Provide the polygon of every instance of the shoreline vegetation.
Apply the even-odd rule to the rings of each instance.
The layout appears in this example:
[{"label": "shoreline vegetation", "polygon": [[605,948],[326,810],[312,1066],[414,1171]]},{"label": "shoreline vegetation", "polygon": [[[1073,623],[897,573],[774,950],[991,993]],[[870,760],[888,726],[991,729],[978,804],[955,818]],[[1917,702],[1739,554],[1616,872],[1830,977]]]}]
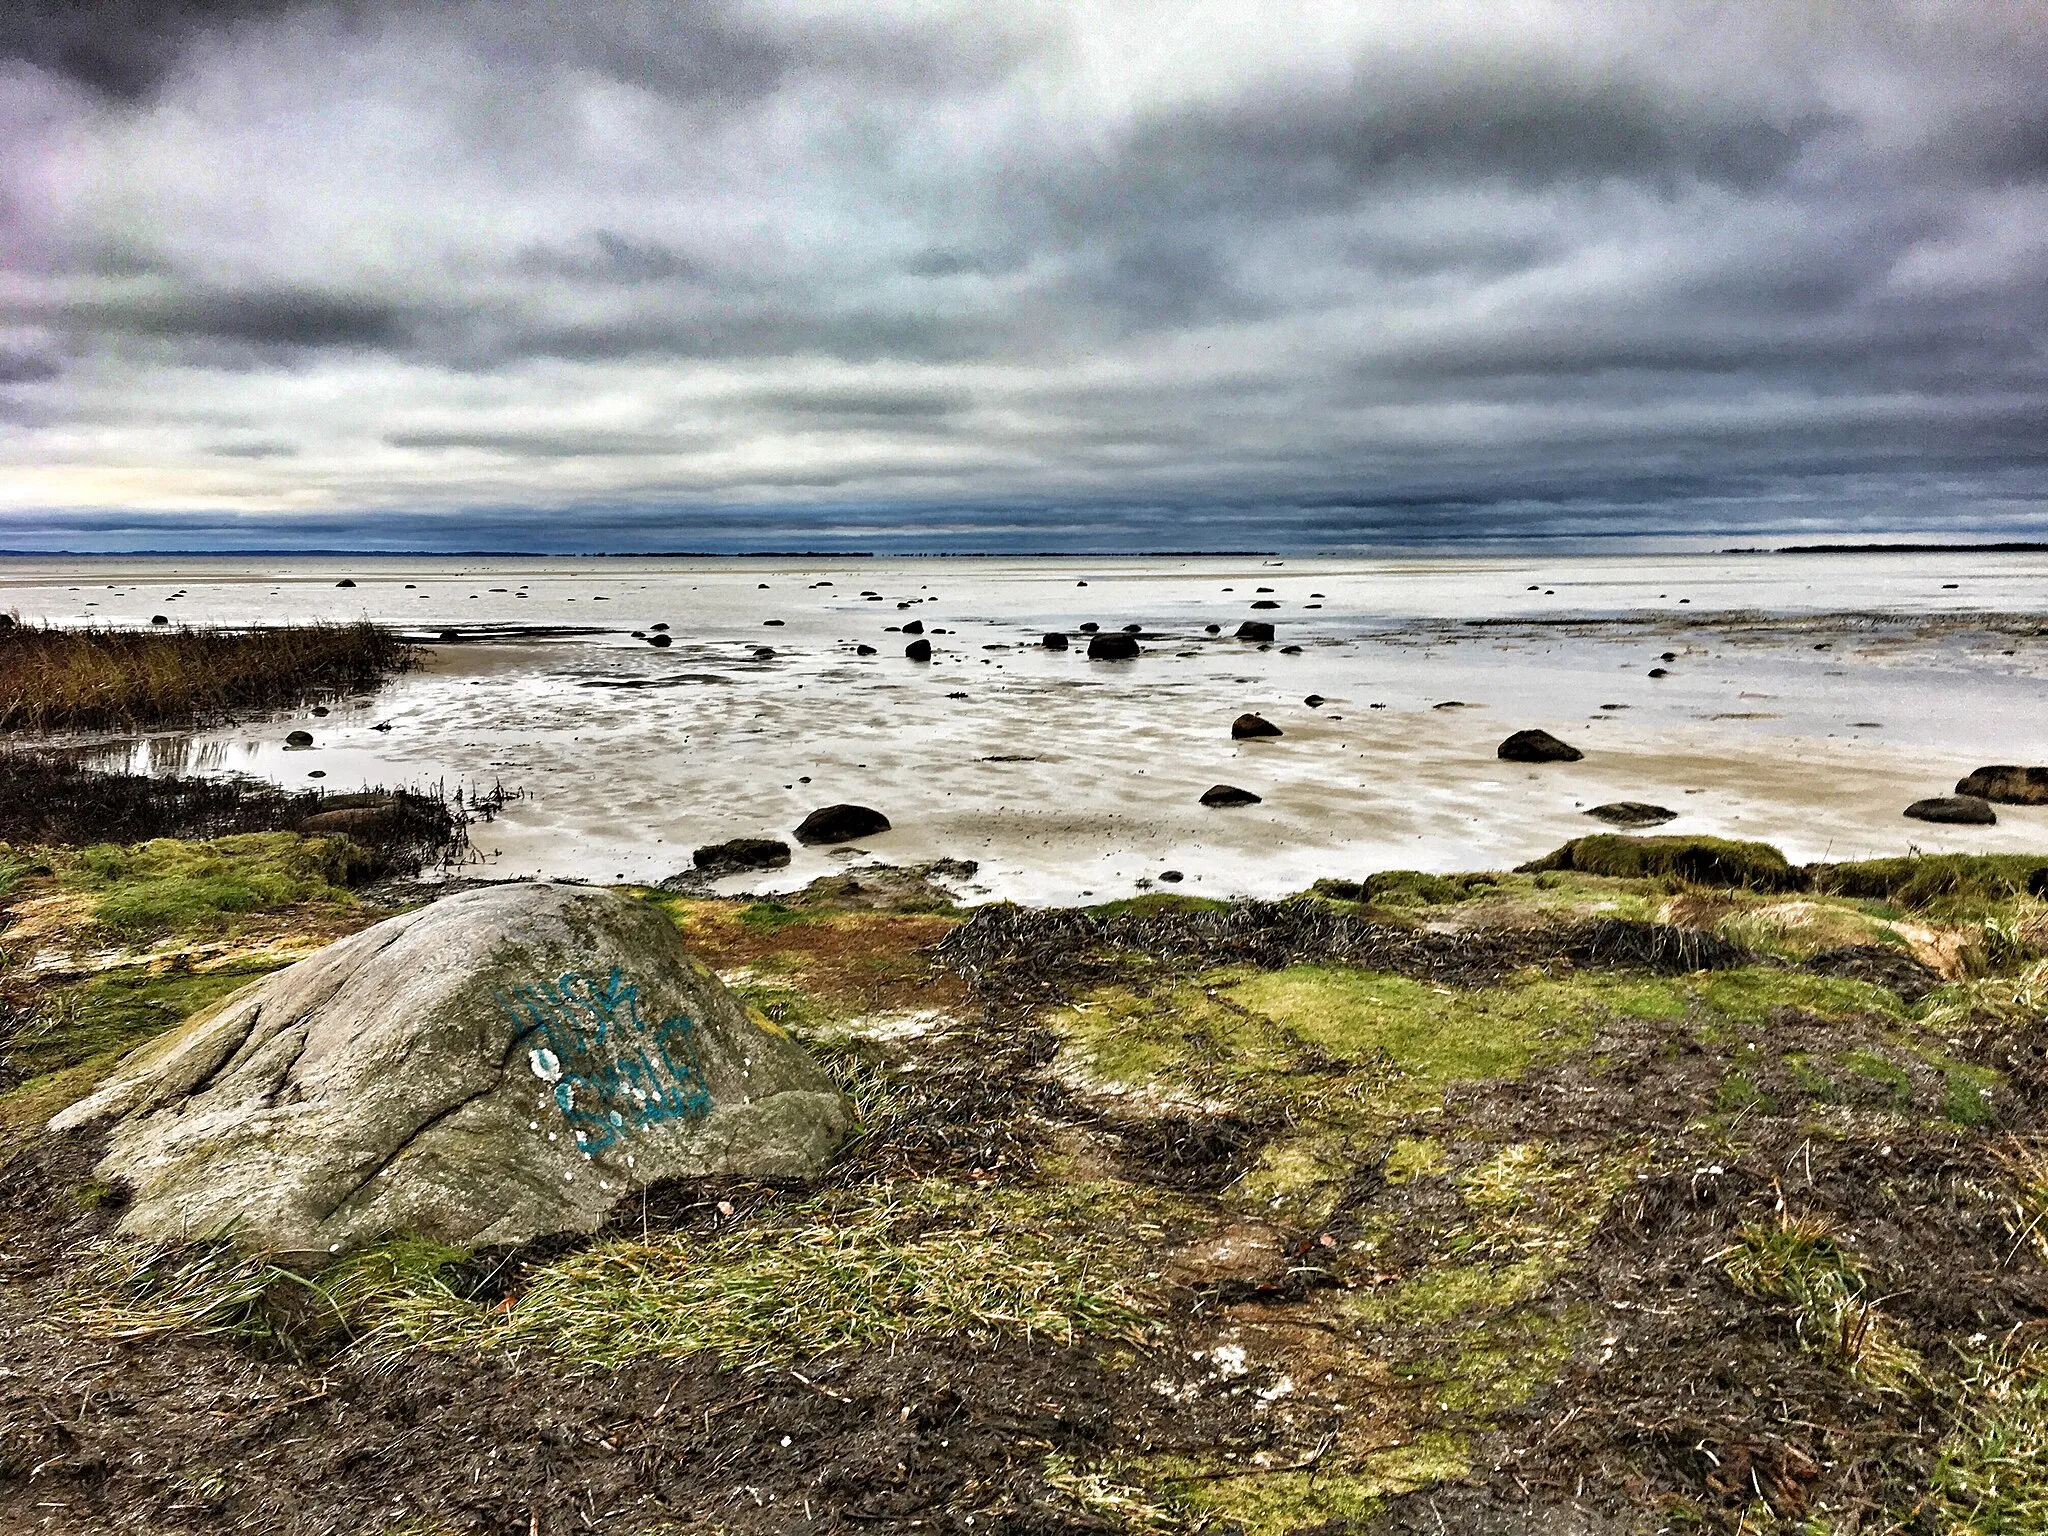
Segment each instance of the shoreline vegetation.
[{"label": "shoreline vegetation", "polygon": [[246,629],[168,626],[142,631],[31,624],[0,614],[0,734],[29,735],[126,731],[202,725],[244,715],[317,703],[370,690],[416,663],[417,651],[386,627],[369,622],[292,624]]},{"label": "shoreline vegetation", "polygon": [[311,1273],[220,1241],[142,1245],[115,1234],[124,1193],[94,1178],[105,1130],[43,1131],[131,1050],[246,983],[422,898],[350,888],[338,838],[276,830],[130,846],[14,848],[0,892],[0,1525],[67,1531],[359,1529],[442,1535],[573,1528],[593,1508],[616,1530],[1359,1533],[1694,1530],[1758,1536],[2038,1533],[2048,1521],[2048,858],[1920,858],[1797,868],[1768,844],[1599,834],[1507,872],[1365,872],[1274,903],[1151,894],[1075,910],[953,906],[925,873],[829,878],[780,897],[717,899],[632,886],[749,1005],[806,1044],[853,1096],[862,1130],[830,1174],[803,1188],[702,1180],[653,1187],[598,1234],[471,1253],[402,1235]]}]

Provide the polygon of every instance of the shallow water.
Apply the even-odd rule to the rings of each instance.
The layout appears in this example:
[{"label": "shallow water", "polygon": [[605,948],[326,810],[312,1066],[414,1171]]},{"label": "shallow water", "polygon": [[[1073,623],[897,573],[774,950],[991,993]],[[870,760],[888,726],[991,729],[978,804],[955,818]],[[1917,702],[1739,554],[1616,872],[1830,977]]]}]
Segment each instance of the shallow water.
[{"label": "shallow water", "polygon": [[[892,863],[945,856],[980,860],[979,891],[1033,902],[1107,897],[1179,868],[1185,892],[1278,894],[1320,876],[1395,867],[1466,870],[1520,862],[1590,829],[1583,809],[1609,799],[1653,800],[1682,813],[1667,829],[1766,838],[1800,859],[1936,850],[2048,850],[2048,809],[2001,808],[1996,828],[1944,828],[1903,820],[1900,809],[1984,762],[2048,762],[2048,639],[2012,616],[2048,612],[2048,555],[1716,556],[1395,561],[1125,560],[125,560],[0,562],[0,605],[30,618],[127,624],[375,617],[432,638],[449,626],[465,637],[366,701],[221,731],[116,745],[110,756],[157,770],[249,771],[299,787],[434,782],[526,791],[479,839],[492,874],[652,880],[685,868],[695,844],[740,835],[785,835],[812,807],[846,799],[880,807],[896,827],[858,847]],[[1144,625],[1145,656],[1123,664],[1042,650],[1041,633]],[[1497,741],[1522,726],[1544,726],[1588,753],[1580,764],[1525,767],[1496,760]],[[791,869],[728,884],[790,888],[857,855],[800,849]],[[915,618],[932,630],[936,660],[912,664],[891,629]],[[1282,727],[1281,739],[1233,744],[1229,721],[1252,709]],[[1196,798],[1219,781],[1264,795],[1258,806],[1209,811]],[[1273,649],[1228,638],[1247,616],[1276,622]],[[673,626],[667,651],[630,638],[657,621]],[[303,752],[281,745],[296,727],[317,737]]]}]

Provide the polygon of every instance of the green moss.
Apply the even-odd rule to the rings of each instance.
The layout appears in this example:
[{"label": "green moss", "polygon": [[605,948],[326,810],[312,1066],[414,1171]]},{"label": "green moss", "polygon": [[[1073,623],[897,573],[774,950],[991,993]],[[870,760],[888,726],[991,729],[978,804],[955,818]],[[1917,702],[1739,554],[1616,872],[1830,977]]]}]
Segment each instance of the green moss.
[{"label": "green moss", "polygon": [[1570,1355],[1578,1328],[1572,1324],[1525,1308],[1478,1326],[1459,1330],[1438,1342],[1427,1354],[1404,1363],[1396,1374],[1428,1389],[1434,1410],[1483,1421],[1517,1407],[1557,1380]]},{"label": "green moss", "polygon": [[1391,1287],[1355,1292],[1346,1298],[1345,1311],[1366,1325],[1438,1331],[1460,1320],[1503,1314],[1522,1304],[1544,1283],[1553,1268],[1542,1259],[1532,1258],[1505,1265],[1448,1262],[1433,1264]]},{"label": "green moss", "polygon": [[91,893],[96,920],[135,933],[203,933],[228,927],[236,915],[310,902],[348,900],[344,886],[360,854],[345,837],[304,837],[291,833],[252,833],[201,842],[161,839],[129,847],[100,845],[82,850],[60,873],[65,886]]},{"label": "green moss", "polygon": [[2000,1081],[2000,1075],[1993,1070],[1962,1063],[1946,1063],[1945,1068],[1946,1092],[1943,1111],[1952,1122],[1967,1126],[1983,1126],[1996,1119],[1991,1096]]},{"label": "green moss", "polygon": [[1297,967],[1251,977],[1221,989],[1227,1000],[1271,1018],[1294,1036],[1332,1058],[1369,1059],[1380,1055],[1400,1069],[1406,1100],[1432,1100],[1448,1083],[1518,1075],[1540,1055],[1554,1055],[1583,1041],[1600,1015],[1682,1016],[1685,1004],[1677,984],[1667,979],[1586,974],[1552,978],[1531,971],[1497,987],[1466,991],[1444,988],[1388,974],[1329,967]]},{"label": "green moss", "polygon": [[1875,899],[1917,911],[1952,917],[1976,916],[2027,894],[2030,880],[2048,868],[2048,860],[2038,856],[1940,854],[1813,866],[1814,889],[1845,896]]},{"label": "green moss", "polygon": [[1775,1110],[1775,1103],[1771,1097],[1763,1092],[1746,1072],[1738,1070],[1729,1074],[1716,1088],[1713,1103],[1716,1110],[1724,1114],[1739,1114],[1754,1109],[1768,1114]]},{"label": "green moss", "polygon": [[1621,878],[1667,877],[1691,884],[1775,891],[1802,889],[1806,883],[1804,873],[1793,868],[1778,849],[1768,844],[1707,837],[1595,834],[1573,840],[1543,858],[1521,867],[1523,872],[1567,871]]},{"label": "green moss", "polygon": [[1704,973],[1688,979],[1686,984],[1701,1005],[1732,1021],[1751,1025],[1765,1022],[1773,1008],[1787,1007],[1835,1019],[1873,1012],[1903,1018],[1905,1011],[1895,993],[1870,983],[1765,967],[1746,967],[1724,971]]},{"label": "green moss", "polygon": [[1169,893],[1154,892],[1094,905],[1083,909],[1093,915],[1105,918],[1128,916],[1144,917],[1165,914],[1227,909],[1228,901]]},{"label": "green moss", "polygon": [[1852,1073],[1881,1086],[1886,1091],[1891,1107],[1898,1109],[1910,1108],[1913,1100],[1913,1083],[1910,1074],[1900,1066],[1882,1055],[1866,1050],[1852,1050],[1842,1055],[1842,1065]]},{"label": "green moss", "polygon": [[794,925],[812,921],[815,915],[791,908],[781,903],[772,901],[756,901],[740,910],[738,917],[740,922],[751,929],[764,932],[773,932]]},{"label": "green moss", "polygon": [[1433,1137],[1411,1138],[1396,1138],[1382,1168],[1384,1175],[1390,1183],[1398,1183],[1441,1171],[1446,1161],[1445,1148]]},{"label": "green moss", "polygon": [[1371,874],[1361,885],[1361,900],[1393,907],[1420,907],[1455,904],[1496,891],[1500,886],[1496,878],[1485,874],[1441,876],[1410,870],[1392,870]]}]

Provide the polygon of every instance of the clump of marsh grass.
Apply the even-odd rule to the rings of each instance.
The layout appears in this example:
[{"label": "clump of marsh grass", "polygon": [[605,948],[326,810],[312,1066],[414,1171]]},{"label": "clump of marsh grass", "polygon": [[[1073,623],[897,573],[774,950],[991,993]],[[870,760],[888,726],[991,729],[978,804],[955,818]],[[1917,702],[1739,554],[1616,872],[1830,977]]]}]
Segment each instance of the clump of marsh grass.
[{"label": "clump of marsh grass", "polygon": [[604,1241],[525,1272],[514,1295],[494,1305],[464,1299],[446,1282],[403,1274],[333,1292],[366,1328],[363,1348],[392,1362],[412,1349],[543,1353],[606,1369],[636,1358],[710,1354],[729,1366],[749,1368],[919,1336],[982,1339],[1015,1334],[1066,1341],[1080,1335],[1138,1340],[1146,1331],[1140,1300],[1120,1277],[1117,1256],[1100,1239],[1048,1231],[1044,1222],[997,1196],[925,1186],[892,1197],[890,1192],[809,1202],[785,1225],[712,1235],[682,1234]]},{"label": "clump of marsh grass", "polygon": [[1934,1526],[1948,1536],[2035,1536],[2048,1531],[2048,1352],[2009,1344],[1966,1359],[1964,1373],[1958,1384],[1956,1422],[1940,1446],[1927,1501],[1919,1513],[1934,1515]]},{"label": "clump of marsh grass", "polygon": [[1879,1390],[1898,1390],[1921,1375],[1920,1357],[1899,1341],[1874,1295],[1862,1263],[1819,1218],[1780,1214],[1778,1221],[1745,1225],[1734,1244],[1717,1255],[1732,1283],[1748,1295],[1791,1303],[1802,1347],[1843,1367],[1854,1377]]},{"label": "clump of marsh grass", "polygon": [[371,688],[413,664],[416,652],[382,625],[359,622],[270,626],[245,630],[203,627],[132,631],[95,627],[69,628],[17,623],[0,627],[0,732],[114,731],[197,724],[230,716],[315,702]]},{"label": "clump of marsh grass", "polygon": [[67,1293],[66,1319],[91,1336],[120,1341],[137,1341],[174,1334],[264,1339],[275,1336],[277,1321],[267,1302],[279,1284],[298,1284],[298,1278],[262,1255],[243,1252],[228,1240],[139,1243],[116,1240],[96,1245],[73,1276]]}]

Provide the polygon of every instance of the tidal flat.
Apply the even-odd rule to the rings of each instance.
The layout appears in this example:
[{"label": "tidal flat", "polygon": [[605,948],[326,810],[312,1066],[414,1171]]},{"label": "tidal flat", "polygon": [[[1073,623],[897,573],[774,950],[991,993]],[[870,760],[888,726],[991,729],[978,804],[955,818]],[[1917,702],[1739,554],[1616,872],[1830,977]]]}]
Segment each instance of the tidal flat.
[{"label": "tidal flat", "polygon": [[[1132,895],[1177,870],[1183,891],[1275,897],[1320,877],[1395,867],[1447,872],[1515,865],[1586,829],[1586,810],[1618,799],[1666,806],[1675,832],[1772,840],[1798,861],[1938,852],[2023,852],[2043,846],[2048,808],[2000,806],[1995,827],[1932,826],[1901,814],[1984,763],[2039,763],[2048,749],[2048,555],[1914,552],[1905,554],[1502,557],[1354,560],[1235,557],[1156,559],[471,560],[398,558],[10,561],[0,568],[0,605],[32,621],[138,626],[376,620],[423,646],[419,667],[318,717],[303,710],[213,730],[78,737],[110,769],[257,776],[295,789],[437,784],[519,792],[477,844],[482,876],[657,881],[688,868],[693,847],[736,837],[785,837],[812,808],[845,801],[877,807],[893,829],[851,848],[799,850],[785,870],[730,878],[719,889],[772,892],[863,861],[975,860],[967,897],[1058,904]],[[1577,764],[1501,763],[1496,744],[1524,727],[1546,729],[1586,754]],[[1089,661],[1089,626],[1139,633],[1137,660]],[[1261,802],[1219,811],[1198,798],[1218,782],[1249,789]],[[1233,741],[1230,722],[1252,711],[1281,729],[1275,738]],[[1234,638],[1246,619],[1274,624],[1269,645]],[[931,642],[929,663],[905,658],[913,639]]]}]

